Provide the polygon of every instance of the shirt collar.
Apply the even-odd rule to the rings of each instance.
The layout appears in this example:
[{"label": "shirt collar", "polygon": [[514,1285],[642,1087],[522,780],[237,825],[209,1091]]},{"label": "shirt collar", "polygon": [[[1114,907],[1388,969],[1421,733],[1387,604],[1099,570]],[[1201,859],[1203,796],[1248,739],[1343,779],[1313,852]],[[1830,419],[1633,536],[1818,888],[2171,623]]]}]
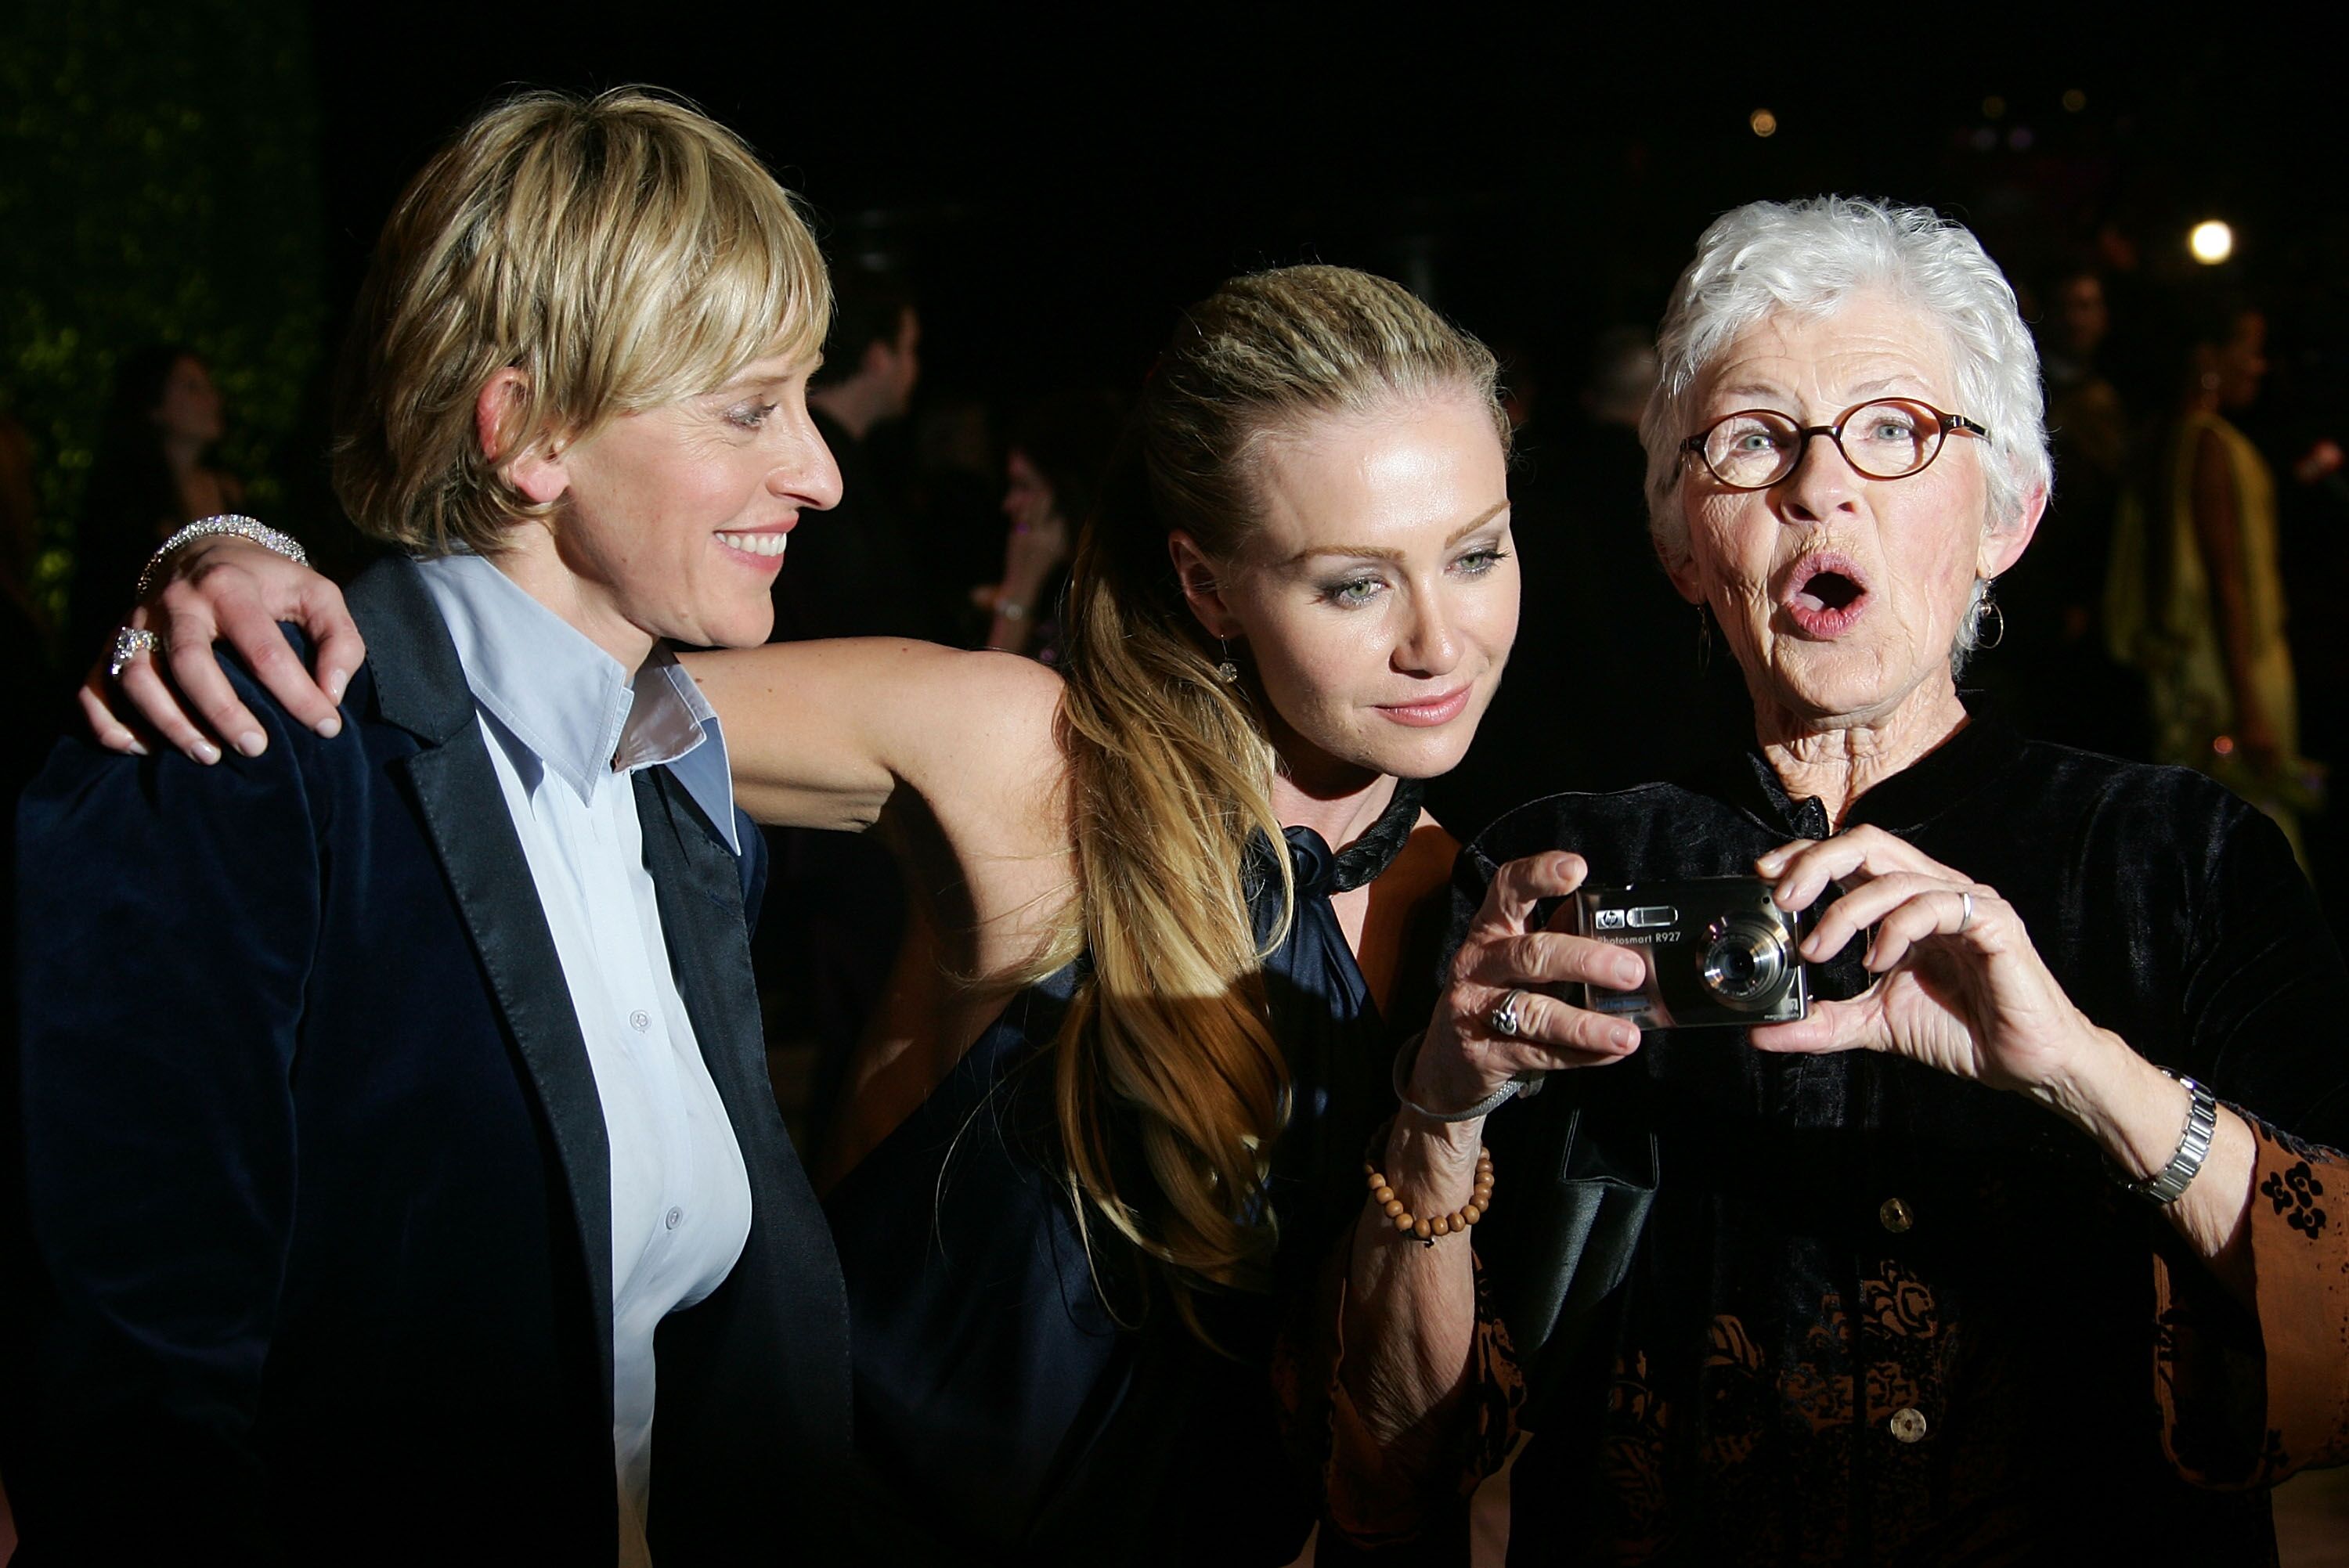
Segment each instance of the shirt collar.
[{"label": "shirt collar", "polygon": [[709,705],[666,645],[657,644],[633,686],[620,663],[481,556],[458,554],[416,562],[424,584],[447,625],[473,697],[542,767],[589,804],[604,779],[665,763],[737,854],[740,853],[723,733]]}]

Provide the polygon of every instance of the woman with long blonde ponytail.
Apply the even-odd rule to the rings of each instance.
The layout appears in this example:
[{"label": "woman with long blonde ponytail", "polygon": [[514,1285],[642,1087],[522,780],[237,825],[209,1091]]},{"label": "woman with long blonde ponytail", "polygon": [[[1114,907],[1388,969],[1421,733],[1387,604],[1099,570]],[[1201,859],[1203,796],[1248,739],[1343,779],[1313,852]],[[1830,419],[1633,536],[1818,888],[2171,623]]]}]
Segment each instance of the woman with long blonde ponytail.
[{"label": "woman with long blonde ponytail", "polygon": [[[1497,684],[1517,614],[1506,482],[1507,433],[1490,355],[1394,283],[1340,268],[1308,265],[1235,279],[1185,314],[1150,377],[1072,565],[1063,673],[1012,657],[885,642],[781,645],[688,661],[723,722],[739,800],[763,821],[854,829],[890,816],[910,859],[916,929],[850,1078],[848,1105],[829,1146],[830,1212],[851,1299],[859,1446],[944,1560],[1039,1563],[1290,1562],[1316,1511],[1312,1477],[1283,1460],[1269,1367],[1274,1340],[1360,1207],[1363,1149],[1392,1108],[1392,1057],[1433,1001],[1435,915],[1456,845],[1418,808],[1418,782],[1458,763]],[[280,573],[232,552],[209,562],[207,588]]]},{"label": "woman with long blonde ponytail", "polygon": [[[1073,570],[1063,723],[1082,897],[1070,911],[1093,972],[1057,1038],[1057,1100],[1070,1176],[1093,1210],[1179,1282],[1260,1283],[1278,1216],[1258,1198],[1290,1088],[1288,1066],[1272,1035],[1260,968],[1267,943],[1288,924],[1288,859],[1262,855],[1255,869],[1280,880],[1279,915],[1269,934],[1247,917],[1248,847],[1280,839],[1272,790],[1279,762],[1248,685],[1218,677],[1226,655],[1210,644],[1168,559],[1167,535],[1181,531],[1209,558],[1229,560],[1242,552],[1255,520],[1253,449],[1319,420],[1371,417],[1400,399],[1466,390],[1491,397],[1492,358],[1394,284],[1339,268],[1309,265],[1235,280],[1188,314],[1147,382],[1134,427]],[[1120,1174],[1119,1128],[1135,1143],[1125,1161],[1150,1176],[1140,1191]]]}]

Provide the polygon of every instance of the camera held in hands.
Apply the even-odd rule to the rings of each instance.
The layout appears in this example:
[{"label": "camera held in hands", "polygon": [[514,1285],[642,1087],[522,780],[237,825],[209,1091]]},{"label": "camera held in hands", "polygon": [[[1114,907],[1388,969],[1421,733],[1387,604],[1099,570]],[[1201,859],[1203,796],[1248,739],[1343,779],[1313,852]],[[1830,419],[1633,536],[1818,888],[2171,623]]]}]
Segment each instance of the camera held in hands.
[{"label": "camera held in hands", "polygon": [[1628,1019],[1640,1028],[1750,1026],[1802,1019],[1809,1007],[1807,975],[1796,951],[1810,925],[1808,914],[1782,911],[1772,901],[1773,884],[1752,877],[1723,877],[1618,887],[1584,887],[1574,895],[1576,934],[1633,949],[1646,960],[1647,975],[1642,987],[1626,992],[1586,984],[1575,1004],[1589,1011]]}]

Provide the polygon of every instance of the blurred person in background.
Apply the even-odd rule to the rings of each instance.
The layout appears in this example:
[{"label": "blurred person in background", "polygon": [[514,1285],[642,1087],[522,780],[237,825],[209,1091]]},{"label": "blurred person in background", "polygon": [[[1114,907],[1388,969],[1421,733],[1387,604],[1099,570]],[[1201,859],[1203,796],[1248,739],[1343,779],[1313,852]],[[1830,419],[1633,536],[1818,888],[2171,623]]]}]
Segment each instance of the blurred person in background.
[{"label": "blurred person in background", "polygon": [[1007,523],[1001,576],[972,593],[990,621],[983,645],[1059,664],[1062,655],[1062,596],[1076,532],[1096,504],[1100,483],[1117,440],[1123,415],[1117,399],[1101,394],[1069,394],[1034,403],[1012,418],[1001,509]]},{"label": "blurred person in background", "polygon": [[777,578],[775,642],[871,634],[936,639],[938,628],[933,589],[913,551],[900,513],[905,476],[880,458],[875,434],[905,418],[920,378],[920,314],[909,284],[895,272],[843,263],[833,272],[834,315],[822,366],[809,389],[810,412],[843,472],[843,500],[836,514],[816,520],[792,542],[792,569]]},{"label": "blurred person in background", "polygon": [[238,510],[245,494],[241,480],[212,462],[212,449],[224,433],[223,402],[203,360],[181,347],[154,345],[127,356],[118,365],[76,533],[74,573],[64,647],[72,661],[110,644],[121,581],[136,573],[163,539],[186,522]]},{"label": "blurred person in background", "polygon": [[971,586],[997,581],[1002,569],[1001,527],[1004,477],[1001,446],[996,434],[999,413],[981,397],[945,394],[926,399],[912,421],[913,471],[907,497],[907,516],[917,551],[945,585],[953,613],[947,633],[938,639],[957,647],[984,646],[992,612],[971,596]]},{"label": "blurred person in background", "polygon": [[2143,671],[2149,691],[2154,758],[2209,772],[2274,818],[2299,848],[2301,816],[2323,803],[2321,770],[2300,754],[2297,682],[2287,632],[2289,598],[2282,577],[2274,474],[2257,448],[2229,418],[2254,403],[2267,370],[2267,318],[2247,301],[2221,290],[2177,300],[2166,319],[2173,405],[2147,445],[2138,480],[2116,531],[2106,610],[2113,653]]},{"label": "blurred person in background", "polygon": [[1997,584],[1998,607],[1969,679],[2018,727],[2041,738],[2141,760],[2151,748],[2141,676],[2111,657],[2103,623],[2106,580],[2131,432],[2130,417],[2103,361],[2113,322],[2100,270],[2080,265],[2060,273],[2048,291],[2038,334],[2047,401],[2046,422],[2056,481],[2032,549]]}]

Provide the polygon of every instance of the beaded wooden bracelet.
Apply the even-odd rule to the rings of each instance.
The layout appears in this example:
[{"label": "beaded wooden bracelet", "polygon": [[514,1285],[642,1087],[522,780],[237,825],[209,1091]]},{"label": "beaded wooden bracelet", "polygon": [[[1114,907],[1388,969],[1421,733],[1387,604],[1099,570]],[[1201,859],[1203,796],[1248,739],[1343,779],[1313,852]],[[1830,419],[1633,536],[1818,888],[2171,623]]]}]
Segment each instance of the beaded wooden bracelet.
[{"label": "beaded wooden bracelet", "polygon": [[1406,1233],[1432,1247],[1435,1238],[1468,1230],[1489,1210],[1495,1172],[1489,1150],[1480,1146],[1476,1158],[1473,1188],[1469,1201],[1452,1213],[1421,1220],[1407,1210],[1374,1161],[1366,1159],[1363,1167],[1371,1201],[1378,1204],[1398,1233]]}]

